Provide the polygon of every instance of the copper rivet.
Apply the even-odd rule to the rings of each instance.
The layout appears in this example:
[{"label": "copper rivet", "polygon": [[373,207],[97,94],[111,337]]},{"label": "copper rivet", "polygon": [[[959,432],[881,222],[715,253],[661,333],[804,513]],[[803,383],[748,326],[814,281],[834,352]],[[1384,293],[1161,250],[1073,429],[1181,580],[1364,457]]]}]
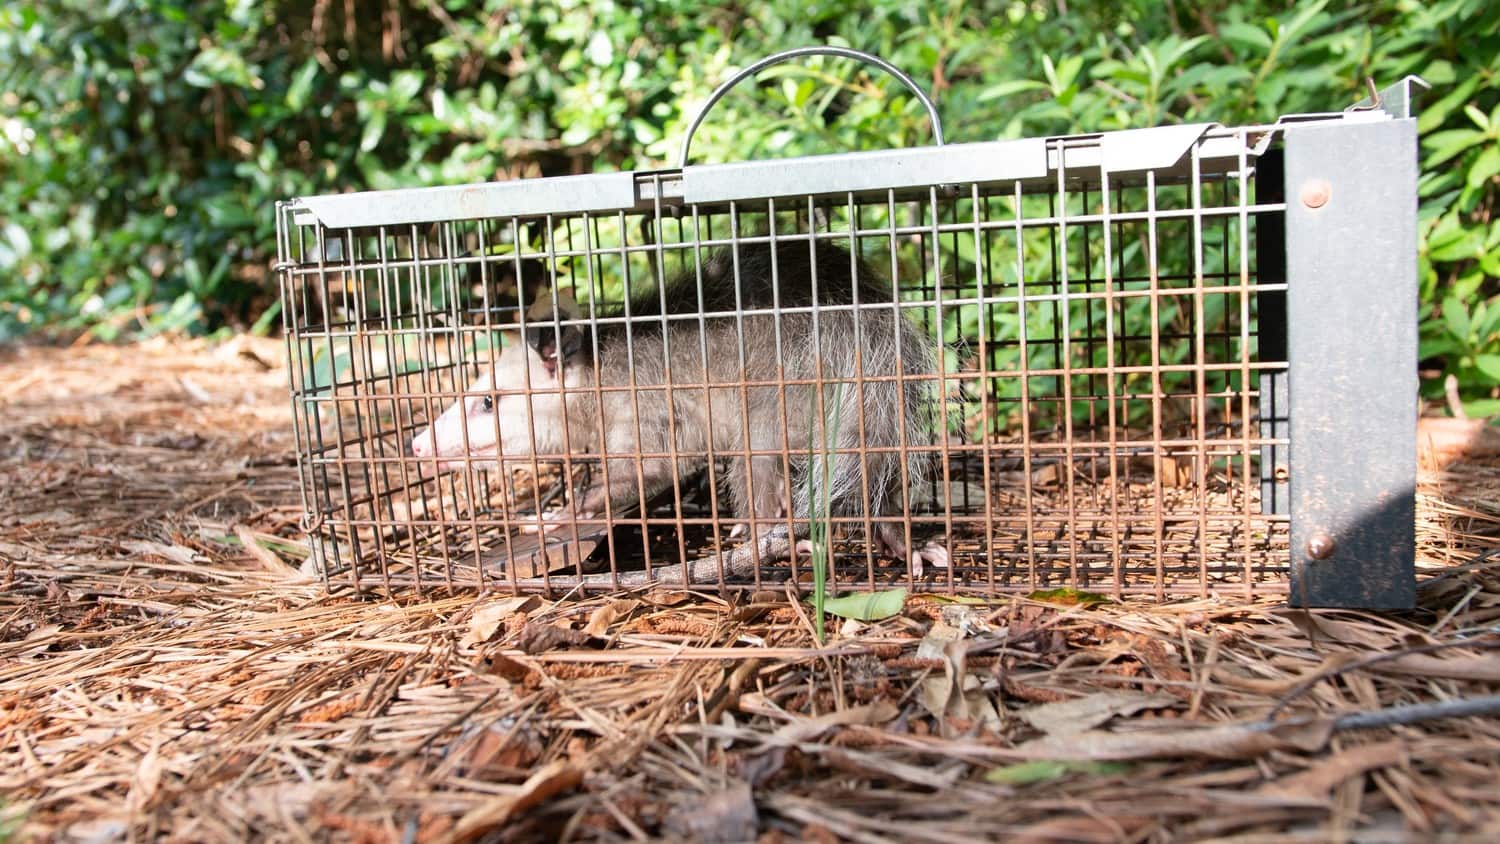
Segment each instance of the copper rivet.
[{"label": "copper rivet", "polygon": [[1332,539],[1323,533],[1317,533],[1307,542],[1307,552],[1310,557],[1317,560],[1325,560],[1332,556],[1335,550],[1335,545]]},{"label": "copper rivet", "polygon": [[1304,185],[1301,194],[1302,203],[1309,208],[1320,208],[1327,203],[1331,195],[1331,187],[1326,180],[1315,180]]}]

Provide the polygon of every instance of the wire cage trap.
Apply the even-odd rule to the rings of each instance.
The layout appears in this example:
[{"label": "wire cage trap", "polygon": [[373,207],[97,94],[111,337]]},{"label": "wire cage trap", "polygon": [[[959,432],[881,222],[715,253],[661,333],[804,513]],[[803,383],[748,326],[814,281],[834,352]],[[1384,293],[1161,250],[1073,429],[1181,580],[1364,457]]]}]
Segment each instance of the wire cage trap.
[{"label": "wire cage trap", "polygon": [[604,590],[660,581],[731,590],[811,582],[813,565],[829,565],[830,590],[894,588],[986,593],[1074,587],[1116,594],[1285,593],[1295,605],[1402,607],[1413,601],[1416,369],[1415,79],[1377,93],[1352,109],[1233,129],[1210,124],[960,145],[943,144],[935,110],[909,78],[877,59],[828,47],[776,55],[742,73],[813,51],[870,59],[911,86],[933,116],[933,147],[699,166],[661,170],[304,198],[277,205],[278,265],[307,532],[329,587]]}]

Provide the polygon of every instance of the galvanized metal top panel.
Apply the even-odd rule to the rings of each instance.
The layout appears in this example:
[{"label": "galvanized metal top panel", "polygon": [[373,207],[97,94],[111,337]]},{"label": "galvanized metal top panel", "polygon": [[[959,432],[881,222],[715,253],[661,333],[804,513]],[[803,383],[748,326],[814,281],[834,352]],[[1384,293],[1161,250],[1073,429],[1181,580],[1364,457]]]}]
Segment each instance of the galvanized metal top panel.
[{"label": "galvanized metal top panel", "polygon": [[619,173],[557,177],[437,187],[349,193],[300,198],[298,202],[325,226],[332,228],[405,225],[449,220],[605,211],[634,207],[636,194],[634,173]]},{"label": "galvanized metal top panel", "polygon": [[1047,142],[1042,139],[987,142],[710,165],[692,165],[683,170],[683,198],[687,203],[697,204],[792,196],[820,195],[906,189],[942,184],[1002,181],[1039,178],[1047,175]]},{"label": "galvanized metal top panel", "polygon": [[[299,198],[291,204],[298,224],[320,223],[332,229],[421,224],[441,221],[643,210],[657,202],[703,204],[797,196],[820,196],[892,190],[906,192],[934,185],[1045,182],[1061,168],[1070,177],[1088,177],[1092,173],[1129,173],[1180,167],[1196,143],[1204,163],[1217,156],[1229,162],[1245,152],[1239,139],[1220,137],[1218,124],[1202,123],[1065,137],[983,142],[696,166],[684,169],[557,177],[438,187],[337,194]],[[1342,116],[1330,115],[1327,120],[1372,119],[1384,113],[1376,111]]]},{"label": "galvanized metal top panel", "polygon": [[1199,123],[1143,129],[1125,130],[1107,133],[1100,137],[1101,167],[1111,173],[1137,172],[1169,168],[1184,160],[1193,146],[1218,125],[1213,123]]}]

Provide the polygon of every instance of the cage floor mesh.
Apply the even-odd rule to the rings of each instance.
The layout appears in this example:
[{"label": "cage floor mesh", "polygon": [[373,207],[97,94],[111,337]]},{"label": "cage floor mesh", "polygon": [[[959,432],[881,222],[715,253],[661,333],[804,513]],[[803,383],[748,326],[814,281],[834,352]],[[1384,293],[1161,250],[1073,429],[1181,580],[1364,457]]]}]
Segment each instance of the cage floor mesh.
[{"label": "cage floor mesh", "polygon": [[[1152,479],[1123,479],[1110,486],[1079,476],[1070,485],[1050,466],[1028,485],[1011,478],[993,484],[986,500],[970,485],[961,492],[988,505],[912,515],[913,548],[944,539],[951,555],[946,566],[926,565],[915,580],[907,562],[881,556],[857,528],[841,531],[834,541],[834,589],[908,588],[984,593],[1069,587],[1106,592],[1172,594],[1285,589],[1288,521],[1258,511],[1259,488],[1219,477],[1160,486]],[[525,508],[525,501],[560,499],[557,474],[548,473],[535,485],[527,472],[518,472],[511,485],[488,484],[490,510],[444,512],[441,526],[413,528],[427,514],[456,506],[456,498],[415,497],[387,523],[323,529],[327,540],[340,546],[324,555],[343,561],[345,568],[331,573],[353,575],[364,587],[415,587],[488,582],[496,586],[573,588],[579,575],[637,572],[715,555],[742,542],[722,520],[716,532],[701,481],[684,490],[684,519],[676,519],[671,504],[653,510],[643,522],[638,515],[618,518],[612,530],[564,529],[541,540],[536,533],[497,520],[506,506]],[[807,558],[761,562],[757,577],[728,580],[729,588],[754,589],[791,580],[810,587],[811,574]]]}]

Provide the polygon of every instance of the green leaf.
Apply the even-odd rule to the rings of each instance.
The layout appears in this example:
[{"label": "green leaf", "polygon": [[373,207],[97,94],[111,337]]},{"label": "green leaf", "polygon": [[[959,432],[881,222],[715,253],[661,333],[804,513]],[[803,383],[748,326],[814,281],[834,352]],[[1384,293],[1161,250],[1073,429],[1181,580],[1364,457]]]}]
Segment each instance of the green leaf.
[{"label": "green leaf", "polygon": [[1468,171],[1467,182],[1470,187],[1479,188],[1500,172],[1500,145],[1491,144],[1480,155]]},{"label": "green leaf", "polygon": [[1265,30],[1245,22],[1237,22],[1224,25],[1219,30],[1221,37],[1230,42],[1239,44],[1253,48],[1262,52],[1268,52],[1272,46],[1272,40]]},{"label": "green leaf", "polygon": [[1500,399],[1482,399],[1480,400],[1468,401],[1463,403],[1465,413],[1469,418],[1478,419],[1487,419],[1500,415]]},{"label": "green leaf", "polygon": [[1479,324],[1477,333],[1481,344],[1487,347],[1500,341],[1500,298],[1489,303],[1483,316],[1477,320]]},{"label": "green leaf", "polygon": [[1467,229],[1454,217],[1448,217],[1436,227],[1428,238],[1427,251],[1429,259],[1435,262],[1448,262],[1469,260],[1480,257],[1484,254],[1483,241],[1483,232],[1478,229]]},{"label": "green leaf", "polygon": [[1453,296],[1449,296],[1442,302],[1442,318],[1450,334],[1467,347],[1471,326],[1468,312],[1462,301]]},{"label": "green leaf", "polygon": [[905,588],[885,591],[869,593],[853,593],[824,601],[824,610],[828,613],[836,616],[864,621],[875,621],[897,615],[903,610],[908,593]]},{"label": "green leaf", "polygon": [[1477,368],[1494,383],[1500,383],[1500,354],[1480,354],[1475,359]]},{"label": "green leaf", "polygon": [[1465,106],[1464,111],[1470,118],[1481,130],[1487,134],[1493,129],[1490,125],[1488,116],[1474,104],[1470,103]]},{"label": "green leaf", "polygon": [[1049,590],[1041,590],[1030,593],[1027,597],[1032,600],[1071,605],[1091,606],[1110,603],[1112,599],[1100,594],[1079,590],[1069,587],[1062,587]]},{"label": "green leaf", "polygon": [[1418,134],[1425,137],[1433,130],[1447,123],[1449,117],[1458,106],[1468,102],[1483,80],[1475,73],[1449,91],[1439,100],[1429,105],[1425,104],[1418,122]]},{"label": "green leaf", "polygon": [[1431,167],[1441,163],[1485,142],[1484,133],[1470,129],[1460,129],[1436,132],[1425,138],[1422,145],[1430,151],[1424,162],[1425,167]]},{"label": "green leaf", "polygon": [[386,127],[387,115],[386,111],[376,111],[369,117],[362,131],[359,147],[361,152],[368,152],[372,150],[378,145]]},{"label": "green leaf", "polygon": [[994,784],[1020,786],[1056,780],[1075,773],[1098,776],[1107,776],[1125,773],[1132,769],[1127,763],[1110,762],[1048,760],[1032,760],[989,770],[983,777],[986,781]]},{"label": "green leaf", "polygon": [[24,227],[14,222],[5,222],[4,227],[5,236],[16,256],[15,260],[22,260],[28,257],[32,250],[32,242],[30,236]]},{"label": "green leaf", "polygon": [[987,87],[976,98],[976,102],[986,102],[1011,96],[1028,91],[1037,90],[1044,90],[1048,87],[1039,81],[1025,79],[1018,79],[1003,82]]},{"label": "green leaf", "polygon": [[413,71],[403,71],[398,73],[393,77],[390,90],[392,97],[396,104],[403,106],[413,100],[420,91],[423,83],[423,78],[421,74]]},{"label": "green leaf", "polygon": [[255,322],[250,329],[250,333],[255,336],[266,336],[270,331],[276,319],[281,314],[282,304],[280,300],[275,300]]},{"label": "green leaf", "polygon": [[294,75],[287,91],[285,100],[287,107],[293,111],[301,111],[306,104],[319,70],[319,65],[315,59],[309,58]]},{"label": "green leaf", "polygon": [[1457,341],[1445,333],[1439,337],[1422,339],[1419,344],[1419,359],[1426,359],[1454,354],[1462,351],[1462,348]]}]

